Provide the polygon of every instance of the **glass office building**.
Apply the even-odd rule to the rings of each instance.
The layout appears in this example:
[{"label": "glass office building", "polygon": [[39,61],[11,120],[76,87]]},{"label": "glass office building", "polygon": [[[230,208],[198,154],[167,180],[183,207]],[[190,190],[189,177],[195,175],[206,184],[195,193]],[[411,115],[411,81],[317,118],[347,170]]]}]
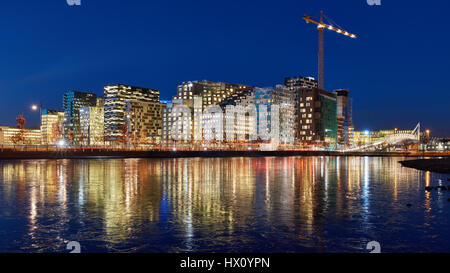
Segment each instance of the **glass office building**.
[{"label": "glass office building", "polygon": [[76,91],[69,91],[64,94],[64,103],[63,101],[64,109],[64,116],[65,120],[64,125],[64,136],[68,139],[72,139],[75,143],[79,137],[81,133],[80,128],[80,108],[87,107],[96,106],[97,100],[96,94],[84,92]]}]

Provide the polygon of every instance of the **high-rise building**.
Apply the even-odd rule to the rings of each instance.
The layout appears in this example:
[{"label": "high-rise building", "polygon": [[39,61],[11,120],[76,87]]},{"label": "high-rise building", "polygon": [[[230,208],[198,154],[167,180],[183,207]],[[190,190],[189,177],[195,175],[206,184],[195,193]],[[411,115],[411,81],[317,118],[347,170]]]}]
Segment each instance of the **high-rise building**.
[{"label": "high-rise building", "polygon": [[352,122],[352,101],[349,95],[349,90],[339,89],[334,91],[336,95],[337,99],[337,138],[338,144],[343,145],[352,145],[353,134],[354,128]]},{"label": "high-rise building", "polygon": [[95,106],[97,97],[96,94],[84,92],[76,91],[69,91],[64,94],[64,113],[65,117],[64,128],[64,136],[76,142],[80,135],[80,108],[87,107]]},{"label": "high-rise building", "polygon": [[284,84],[288,89],[293,90],[300,88],[317,88],[318,86],[318,82],[312,77],[305,77],[299,76],[297,77],[289,77],[285,78],[285,84]]},{"label": "high-rise building", "polygon": [[336,143],[337,139],[337,101],[336,94],[317,88],[297,88],[298,105],[297,110],[297,138],[302,142],[321,142]]},{"label": "high-rise building", "polygon": [[126,105],[127,101],[136,101],[154,103],[159,103],[160,94],[158,90],[152,89],[119,84],[109,85],[104,87],[105,107],[104,112],[105,120],[104,129],[105,137],[112,141],[116,140],[121,136],[123,125],[126,125]]},{"label": "high-rise building", "polygon": [[58,111],[54,110],[42,109],[41,118],[41,125],[42,145],[52,145],[56,143],[56,142],[64,137],[64,111]]},{"label": "high-rise building", "polygon": [[219,82],[213,82],[205,80],[203,81],[194,81],[184,82],[178,87],[177,92],[177,96],[173,99],[193,100],[194,96],[203,98],[202,99],[203,110],[204,109],[209,106],[218,104],[227,98],[233,95],[233,94],[242,92],[246,90],[251,90],[254,88],[246,85],[238,84],[234,84]]},{"label": "high-rise building", "polygon": [[86,145],[101,145],[105,144],[104,133],[104,98],[97,98],[96,106],[84,107],[80,109],[80,117],[81,139],[83,140],[81,144]]},{"label": "high-rise building", "polygon": [[133,100],[128,100],[126,103],[126,121],[128,132],[133,143],[147,144],[152,143],[158,143],[161,141],[162,131],[162,109],[163,103],[157,102],[145,102]]},{"label": "high-rise building", "polygon": [[298,97],[299,93],[299,89],[310,88],[317,88],[318,86],[318,81],[317,81],[312,77],[307,77],[300,76],[296,77],[289,77],[285,78],[285,80],[284,84],[287,88],[288,90],[295,91],[295,109],[294,118],[296,122],[294,124],[294,131],[296,132],[296,136],[295,137],[297,141],[301,141],[302,137],[299,136],[300,128],[299,122],[298,122],[300,118],[299,115],[300,114],[299,103],[300,98]]}]

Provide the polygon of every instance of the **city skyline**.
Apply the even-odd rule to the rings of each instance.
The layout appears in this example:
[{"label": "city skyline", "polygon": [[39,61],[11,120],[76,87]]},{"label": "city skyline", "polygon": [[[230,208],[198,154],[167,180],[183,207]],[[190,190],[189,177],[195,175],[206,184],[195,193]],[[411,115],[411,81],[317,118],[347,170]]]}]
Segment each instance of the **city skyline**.
[{"label": "city skyline", "polygon": [[445,13],[450,7],[450,1],[432,0],[426,2],[374,0],[335,1],[329,0],[195,0],[56,0],[52,1],[4,1],[0,14],[0,93],[0,235],[0,255],[41,253],[66,254],[124,253],[139,254],[151,268],[161,268],[171,271],[245,271],[290,272],[317,255],[353,253],[361,257],[381,257],[379,253],[446,253],[450,242],[450,165],[449,86],[446,80],[450,60],[448,26]]},{"label": "city skyline", "polygon": [[[44,108],[61,110],[62,94],[69,90],[83,90],[101,95],[105,85],[117,82],[161,90],[161,99],[168,99],[175,94],[178,85],[186,81],[205,79],[264,87],[283,83],[283,78],[301,75],[317,77],[317,31],[302,22],[303,13],[317,16],[321,9],[341,25],[359,35],[359,40],[346,41],[332,33],[326,33],[325,86],[327,90],[349,89],[354,101],[354,123],[356,129],[411,128],[419,121],[437,136],[449,136],[450,132],[445,119],[448,114],[445,104],[449,94],[440,74],[446,71],[445,64],[449,54],[433,41],[432,33],[445,28],[438,23],[443,17],[436,16],[437,21],[429,22],[410,18],[427,8],[414,3],[384,3],[379,7],[370,6],[364,1],[347,4],[320,1],[316,4],[282,1],[270,8],[267,0],[252,6],[245,2],[239,11],[234,1],[228,6],[200,1],[190,6],[179,2],[179,8],[171,10],[168,4],[140,3],[123,4],[116,1],[108,1],[108,5],[83,1],[81,6],[71,7],[61,0],[61,3],[6,4],[5,9],[17,9],[29,18],[25,23],[15,23],[22,37],[6,30],[7,44],[2,46],[5,53],[2,83],[4,97],[1,104],[1,125],[15,125],[15,117],[23,110],[30,125],[38,125],[39,115],[28,111],[29,105],[43,102]],[[120,7],[126,19],[153,10],[148,21],[140,19],[108,24],[100,22],[103,16]],[[387,18],[396,15],[395,23],[403,31],[386,31],[393,27],[375,17]],[[273,20],[255,22],[257,11],[262,18],[269,14],[278,19],[277,24],[269,24]],[[180,24],[185,15],[180,10],[189,11],[195,18],[184,25]],[[419,37],[421,32],[427,37],[428,42],[407,39],[406,35]],[[104,39],[116,33],[122,34],[123,39],[114,44],[112,38]],[[238,22],[227,22],[226,13],[232,11]],[[218,15],[211,22],[212,15],[204,12],[218,10]],[[40,27],[29,25],[34,20],[40,20]],[[18,21],[8,14],[2,20]],[[393,40],[392,44],[380,43],[380,39]],[[393,12],[397,6],[404,10],[401,14]],[[396,44],[397,38],[409,47]],[[24,95],[19,99],[15,96],[19,91]],[[82,15],[86,22],[75,20]],[[196,42],[186,37],[197,37]],[[442,11],[448,4],[441,4]],[[213,42],[205,43],[208,38]],[[400,62],[391,62],[397,58]],[[197,32],[188,31],[195,28]]]}]

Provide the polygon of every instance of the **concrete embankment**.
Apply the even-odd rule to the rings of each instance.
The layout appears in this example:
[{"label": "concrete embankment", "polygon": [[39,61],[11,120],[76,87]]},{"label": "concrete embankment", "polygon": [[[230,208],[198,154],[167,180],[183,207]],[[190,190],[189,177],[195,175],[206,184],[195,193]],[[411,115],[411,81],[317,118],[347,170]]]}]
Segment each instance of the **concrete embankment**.
[{"label": "concrete embankment", "polygon": [[55,151],[51,152],[41,151],[8,151],[0,152],[0,160],[15,159],[81,159],[104,158],[181,158],[204,157],[250,157],[283,156],[332,156],[338,153],[321,151],[126,151],[122,150],[118,151],[110,150],[68,150],[64,151]]},{"label": "concrete embankment", "polygon": [[[209,157],[261,157],[284,156],[383,156],[412,157],[425,156],[426,154],[396,153],[374,152],[348,152],[346,153],[330,151],[155,151],[110,150],[102,149],[65,149],[67,150],[49,151],[34,151],[6,150],[0,151],[0,160],[27,159],[81,159],[104,158],[176,158]],[[426,155],[427,156],[439,156],[437,155]]]}]

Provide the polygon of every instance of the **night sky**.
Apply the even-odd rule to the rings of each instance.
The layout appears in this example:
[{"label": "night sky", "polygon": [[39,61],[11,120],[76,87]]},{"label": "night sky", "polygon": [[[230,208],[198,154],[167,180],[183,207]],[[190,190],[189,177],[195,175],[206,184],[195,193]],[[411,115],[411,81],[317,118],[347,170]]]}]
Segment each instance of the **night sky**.
[{"label": "night sky", "polygon": [[301,18],[305,13],[317,19],[321,10],[342,27],[360,37],[356,40],[328,31],[325,35],[325,85],[328,90],[342,88],[349,89],[353,98],[353,113],[356,130],[401,128],[412,129],[421,120],[423,128],[432,129],[432,135],[450,136],[450,93],[448,81],[450,73],[449,23],[446,17],[450,7],[449,1],[440,0],[416,1],[397,0],[393,1],[381,0],[382,6],[369,6],[365,0],[292,1],[200,0],[126,0],[82,0],[82,6],[68,6],[65,0],[25,1],[5,0],[0,10],[1,55],[0,70],[0,125],[14,125],[16,116],[23,111],[31,126],[38,124],[39,115],[30,111],[30,105],[42,101],[45,108],[62,109],[63,92],[74,89],[93,92],[102,95],[104,84],[120,83],[159,89],[162,99],[170,99],[176,92],[177,85],[184,81],[205,79],[265,87],[283,83],[284,77],[300,75],[317,77],[317,31],[314,25],[305,23]]}]

